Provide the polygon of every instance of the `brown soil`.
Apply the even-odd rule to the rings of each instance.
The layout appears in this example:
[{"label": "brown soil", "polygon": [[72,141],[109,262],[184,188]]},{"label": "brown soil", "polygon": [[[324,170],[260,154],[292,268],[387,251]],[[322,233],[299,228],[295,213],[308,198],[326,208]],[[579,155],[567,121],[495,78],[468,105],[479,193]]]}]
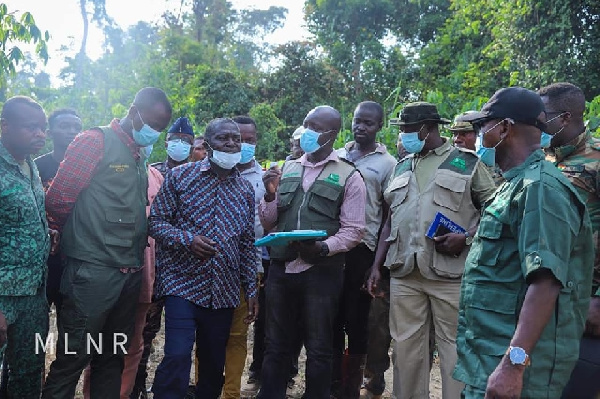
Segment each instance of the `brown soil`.
[{"label": "brown soil", "polygon": [[[164,345],[164,333],[162,328],[154,342],[154,349],[150,356],[148,367],[148,387],[150,387],[154,373],[162,357]],[[296,383],[293,389],[288,391],[288,398],[301,398],[305,388],[304,379],[306,354],[303,348],[300,357],[300,366],[299,375],[295,378]],[[436,358],[434,361],[430,385],[430,399],[441,399],[441,379],[439,367],[439,363]],[[249,355],[246,360],[246,365],[244,374],[242,380],[242,385],[247,380],[248,374],[248,368],[251,362],[252,344],[252,327],[250,327],[248,345],[248,351]],[[383,395],[383,398],[391,398],[392,378],[392,373],[391,368],[385,373],[386,381],[386,390]],[[50,326],[50,332],[56,334],[55,312],[53,311],[51,315]],[[75,399],[83,399],[82,386],[83,377],[77,387]],[[48,370],[50,364],[54,358],[54,355],[49,353],[46,357],[46,370]],[[193,373],[190,380],[193,381]],[[152,398],[151,392],[148,398]]]}]

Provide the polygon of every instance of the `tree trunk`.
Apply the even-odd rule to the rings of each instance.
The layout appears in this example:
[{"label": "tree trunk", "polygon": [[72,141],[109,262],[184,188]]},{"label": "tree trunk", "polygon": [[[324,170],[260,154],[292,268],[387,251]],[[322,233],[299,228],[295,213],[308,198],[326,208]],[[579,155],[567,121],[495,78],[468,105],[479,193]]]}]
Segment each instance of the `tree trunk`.
[{"label": "tree trunk", "polygon": [[86,4],[86,0],[79,0],[80,6],[80,10],[83,22],[83,33],[80,50],[77,56],[77,70],[75,80],[75,85],[77,88],[81,88],[83,84],[83,68],[86,56],[86,49],[87,41],[89,26],[89,22],[87,17]]}]

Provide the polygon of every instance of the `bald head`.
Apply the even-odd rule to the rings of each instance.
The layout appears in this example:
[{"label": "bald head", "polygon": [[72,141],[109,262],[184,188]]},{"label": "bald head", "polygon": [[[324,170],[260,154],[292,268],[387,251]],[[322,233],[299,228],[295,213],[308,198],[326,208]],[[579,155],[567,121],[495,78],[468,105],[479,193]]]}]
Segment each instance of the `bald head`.
[{"label": "bald head", "polygon": [[311,119],[317,119],[321,124],[326,125],[326,131],[330,131],[332,130],[338,133],[341,127],[342,120],[341,119],[341,114],[334,108],[330,106],[326,105],[322,105],[314,108],[306,115],[305,121],[310,118]]},{"label": "bald head", "polygon": [[160,89],[152,87],[147,87],[138,91],[134,99],[133,104],[141,111],[146,111],[150,110],[159,104],[164,106],[165,110],[170,114],[172,113],[172,108],[170,103],[164,91]]}]

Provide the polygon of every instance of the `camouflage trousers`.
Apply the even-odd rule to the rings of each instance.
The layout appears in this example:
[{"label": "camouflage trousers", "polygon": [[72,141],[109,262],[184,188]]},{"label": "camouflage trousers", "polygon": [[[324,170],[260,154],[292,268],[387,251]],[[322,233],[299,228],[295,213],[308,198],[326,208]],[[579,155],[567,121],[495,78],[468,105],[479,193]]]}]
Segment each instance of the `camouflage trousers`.
[{"label": "camouflage trousers", "polygon": [[0,349],[0,359],[4,358],[4,365],[9,367],[7,393],[9,399],[38,399],[40,395],[44,371],[45,353],[44,348],[49,327],[48,306],[44,287],[40,287],[36,295],[28,296],[0,296],[0,309],[5,316],[8,326],[8,340],[6,345]]}]

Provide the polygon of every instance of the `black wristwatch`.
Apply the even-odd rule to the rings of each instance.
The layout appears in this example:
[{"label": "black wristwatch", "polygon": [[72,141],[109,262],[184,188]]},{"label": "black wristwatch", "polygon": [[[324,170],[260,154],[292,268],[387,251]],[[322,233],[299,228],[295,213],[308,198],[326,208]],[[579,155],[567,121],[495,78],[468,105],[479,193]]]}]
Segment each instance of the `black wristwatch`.
[{"label": "black wristwatch", "polygon": [[321,249],[319,253],[320,256],[322,257],[326,257],[329,253],[329,248],[327,244],[325,242],[321,241],[320,243]]}]

